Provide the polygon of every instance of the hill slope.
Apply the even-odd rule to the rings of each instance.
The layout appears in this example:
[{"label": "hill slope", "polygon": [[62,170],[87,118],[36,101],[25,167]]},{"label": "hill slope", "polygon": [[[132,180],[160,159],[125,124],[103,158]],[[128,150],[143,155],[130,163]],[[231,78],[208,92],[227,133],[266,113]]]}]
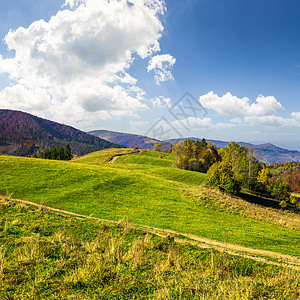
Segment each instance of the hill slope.
[{"label": "hill slope", "polygon": [[98,150],[120,146],[110,142],[88,134],[72,127],[37,117],[30,114],[18,111],[0,109],[0,153],[4,154],[21,155],[31,155],[39,149],[63,145],[70,144],[74,154],[81,155]]},{"label": "hill slope", "polygon": [[[99,163],[99,161],[107,161],[101,151],[88,155],[86,159],[68,162],[54,161],[6,156],[0,156],[0,195],[5,195],[13,193],[13,197],[38,203],[42,202],[49,206],[85,215],[92,215],[104,219],[119,220],[125,217],[137,224],[147,225],[160,228],[169,229],[184,233],[188,233],[230,244],[237,244],[257,249],[267,250],[300,257],[300,220],[299,215],[280,210],[266,208],[246,202],[239,198],[230,197],[203,186],[205,179],[205,174],[172,168],[172,155],[146,150],[141,152],[121,156],[113,163]],[[112,153],[105,149],[106,157],[111,157]],[[117,155],[123,154],[118,151]]]}]

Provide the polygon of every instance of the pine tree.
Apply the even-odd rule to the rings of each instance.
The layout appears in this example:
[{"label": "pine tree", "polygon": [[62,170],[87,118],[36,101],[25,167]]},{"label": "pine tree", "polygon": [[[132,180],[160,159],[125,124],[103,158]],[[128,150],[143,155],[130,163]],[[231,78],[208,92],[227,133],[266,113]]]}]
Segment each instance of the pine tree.
[{"label": "pine tree", "polygon": [[71,160],[73,156],[71,150],[71,148],[69,144],[67,144],[65,148],[64,154],[65,158],[65,160]]}]

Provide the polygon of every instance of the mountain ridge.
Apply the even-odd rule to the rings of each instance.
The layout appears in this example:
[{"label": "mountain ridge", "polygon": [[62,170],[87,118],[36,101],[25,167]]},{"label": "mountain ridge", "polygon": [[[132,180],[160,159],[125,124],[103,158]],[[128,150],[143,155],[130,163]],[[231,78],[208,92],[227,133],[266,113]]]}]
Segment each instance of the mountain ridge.
[{"label": "mountain ridge", "polygon": [[67,125],[41,118],[25,112],[5,109],[0,109],[0,154],[22,155],[31,155],[38,150],[59,146],[64,146],[69,143],[74,154],[81,155],[91,152],[108,148],[116,147],[117,148],[120,146],[103,139],[90,135],[82,131]]}]

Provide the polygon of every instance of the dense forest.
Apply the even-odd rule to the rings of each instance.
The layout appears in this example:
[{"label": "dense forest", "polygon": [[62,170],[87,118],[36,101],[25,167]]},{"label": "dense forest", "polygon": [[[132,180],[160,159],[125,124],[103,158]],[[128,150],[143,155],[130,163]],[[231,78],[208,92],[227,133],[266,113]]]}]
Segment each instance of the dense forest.
[{"label": "dense forest", "polygon": [[8,110],[4,110],[0,109],[0,153],[4,154],[19,155],[31,155],[40,150],[44,150],[48,148],[70,145],[74,154],[79,155],[108,148],[117,148],[121,146],[114,144],[71,127],[34,116],[30,114],[18,111]]},{"label": "dense forest", "polygon": [[278,163],[267,165],[270,170],[271,175],[275,177],[275,178],[279,178],[283,181],[289,184],[293,192],[300,192],[300,164],[299,160],[298,162],[293,161],[293,162],[282,163]]},{"label": "dense forest", "polygon": [[48,149],[41,151],[39,151],[32,156],[35,158],[49,159],[56,160],[70,160],[74,157],[73,156],[70,145],[68,143],[64,149],[62,146],[58,147],[54,147],[53,149]]}]

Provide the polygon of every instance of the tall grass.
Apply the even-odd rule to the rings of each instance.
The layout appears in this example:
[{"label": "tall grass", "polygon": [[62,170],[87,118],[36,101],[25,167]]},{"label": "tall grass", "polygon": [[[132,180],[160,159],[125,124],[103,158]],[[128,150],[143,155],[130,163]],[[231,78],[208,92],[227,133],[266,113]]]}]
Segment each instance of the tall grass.
[{"label": "tall grass", "polygon": [[1,243],[0,260],[0,299],[7,299],[298,299],[300,288],[299,272],[289,269],[264,264],[240,257],[218,252],[211,249],[201,249],[196,246],[175,243],[173,237],[161,238],[135,229],[124,219],[114,226],[88,219],[81,219],[59,216],[49,212],[17,205],[11,201],[2,201],[0,203],[0,238]]}]

